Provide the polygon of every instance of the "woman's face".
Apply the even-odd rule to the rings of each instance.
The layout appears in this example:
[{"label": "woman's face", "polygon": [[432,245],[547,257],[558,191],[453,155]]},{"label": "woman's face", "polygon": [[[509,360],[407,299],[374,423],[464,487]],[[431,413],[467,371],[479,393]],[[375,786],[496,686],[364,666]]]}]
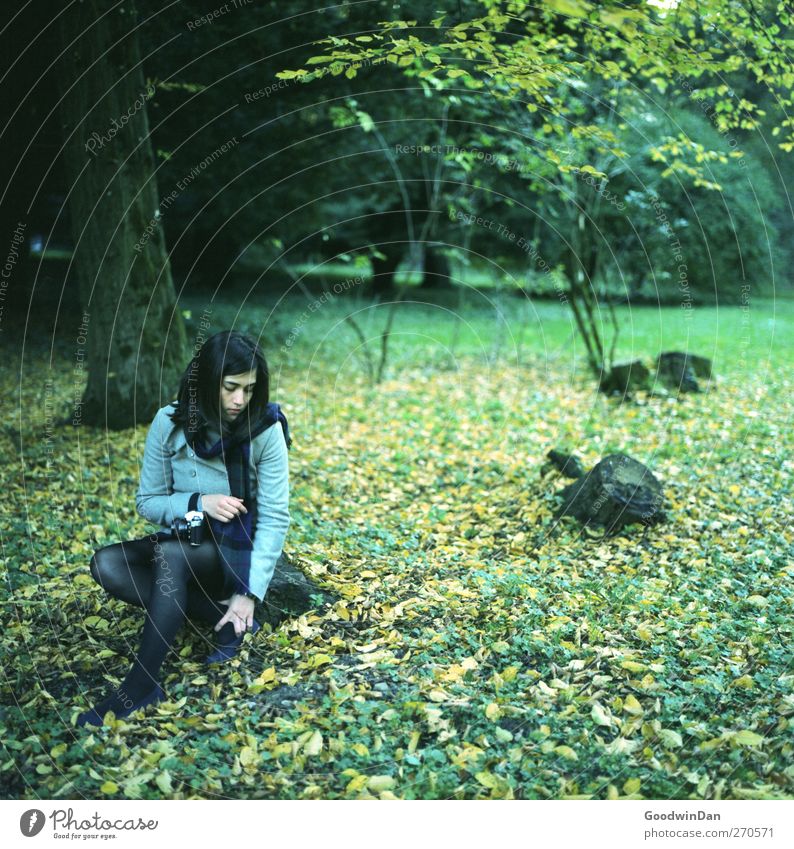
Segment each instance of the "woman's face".
[{"label": "woman's face", "polygon": [[257,371],[253,370],[249,372],[233,375],[227,375],[223,377],[221,385],[220,404],[223,420],[230,423],[236,420],[247,405],[253,393]]}]

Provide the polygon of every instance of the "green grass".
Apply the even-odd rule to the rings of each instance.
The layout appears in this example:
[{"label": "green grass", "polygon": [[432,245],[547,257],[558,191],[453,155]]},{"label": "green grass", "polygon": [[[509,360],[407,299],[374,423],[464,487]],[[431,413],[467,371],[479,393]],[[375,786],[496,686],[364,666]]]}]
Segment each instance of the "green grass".
[{"label": "green grass", "polygon": [[[413,289],[397,307],[389,344],[391,369],[413,366],[453,367],[459,357],[518,362],[527,356],[566,359],[572,372],[586,372],[585,350],[568,306],[556,300],[531,300],[503,290],[459,289],[429,294]],[[746,307],[697,305],[686,311],[680,307],[615,306],[619,329],[615,360],[641,359],[650,363],[660,351],[683,350],[712,358],[717,375],[789,367],[794,363],[794,312],[791,301],[753,298]],[[273,363],[314,356],[320,361],[360,362],[361,343],[346,317],[351,316],[361,328],[374,357],[380,352],[380,339],[392,304],[370,299],[359,287],[344,295],[333,295],[333,280],[328,279],[331,296],[324,299],[320,290],[307,295],[295,291],[279,299],[254,294],[240,311],[220,304],[214,313],[215,326],[242,329],[262,339]],[[613,328],[609,310],[603,307],[599,317],[607,345],[611,344]],[[205,300],[186,297],[181,306],[199,316]]]},{"label": "green grass", "polygon": [[[338,603],[250,639],[238,664],[208,671],[200,662],[209,628],[185,628],[163,672],[169,704],[136,719],[93,733],[72,728],[74,717],[124,676],[141,627],[142,611],[107,597],[89,576],[88,560],[98,546],[148,533],[133,500],[147,424],[112,434],[101,428],[47,427],[46,415],[69,409],[74,394],[73,343],[51,366],[47,348],[27,351],[22,372],[7,350],[5,417],[16,423],[18,402],[26,411],[21,435],[9,427],[0,434],[6,456],[3,580],[9,591],[0,650],[15,658],[0,692],[0,788],[8,798],[350,798],[391,795],[408,798],[791,798],[794,778],[791,762],[791,438],[791,313],[772,301],[751,300],[750,310],[696,307],[688,322],[677,308],[618,308],[622,329],[618,355],[650,359],[663,348],[685,348],[715,358],[718,386],[700,395],[643,398],[624,405],[595,391],[567,312],[561,304],[464,290],[398,307],[386,380],[376,390],[367,387],[348,313],[376,343],[388,308],[362,296],[334,297],[310,312],[306,296],[250,297],[240,310],[230,301],[214,304],[210,332],[233,326],[261,336],[273,373],[274,397],[285,405],[295,441],[290,457],[291,525],[285,549]],[[608,453],[625,451],[654,469],[670,502],[670,520],[657,528],[632,527],[607,540],[555,515],[560,476],[542,473],[546,450],[557,445],[576,451],[588,468]],[[193,296],[182,301],[192,335],[207,300]]]}]

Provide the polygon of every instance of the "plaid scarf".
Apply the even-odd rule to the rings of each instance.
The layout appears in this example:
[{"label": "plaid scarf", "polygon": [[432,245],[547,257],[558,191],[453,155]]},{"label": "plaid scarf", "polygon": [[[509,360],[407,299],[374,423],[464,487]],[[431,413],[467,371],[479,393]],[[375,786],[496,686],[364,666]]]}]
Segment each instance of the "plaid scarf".
[{"label": "plaid scarf", "polygon": [[226,523],[206,515],[205,519],[219,548],[226,579],[224,590],[242,595],[250,591],[249,576],[257,514],[257,494],[251,492],[249,465],[251,440],[277,421],[281,421],[288,449],[292,445],[286,417],[278,404],[269,403],[262,421],[244,437],[238,436],[237,441],[230,436],[220,438],[208,449],[197,441],[194,447],[200,457],[207,459],[223,454],[232,495],[242,499],[247,511]]}]

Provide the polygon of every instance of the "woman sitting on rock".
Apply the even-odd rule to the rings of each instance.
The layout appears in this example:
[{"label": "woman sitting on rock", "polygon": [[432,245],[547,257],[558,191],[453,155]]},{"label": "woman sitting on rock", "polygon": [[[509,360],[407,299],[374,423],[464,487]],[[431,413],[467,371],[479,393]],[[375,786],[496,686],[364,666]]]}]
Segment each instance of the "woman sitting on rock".
[{"label": "woman sitting on rock", "polygon": [[[269,403],[269,374],[265,359],[255,341],[235,331],[225,331],[210,337],[188,365],[181,380],[177,401],[159,409],[147,434],[136,504],[139,514],[161,528],[148,537],[113,544],[95,551],[90,563],[91,575],[111,596],[142,607],[147,611],[138,653],[124,680],[104,700],[78,717],[78,725],[101,725],[108,710],[120,718],[165,697],[159,678],[161,665],[186,617],[211,623],[217,633],[216,650],[205,659],[209,664],[234,657],[248,629],[254,634],[260,627],[253,616],[255,600],[263,601],[289,526],[288,448],[291,442],[285,417],[277,404]],[[189,528],[171,530],[175,520],[195,528],[192,541]]]}]

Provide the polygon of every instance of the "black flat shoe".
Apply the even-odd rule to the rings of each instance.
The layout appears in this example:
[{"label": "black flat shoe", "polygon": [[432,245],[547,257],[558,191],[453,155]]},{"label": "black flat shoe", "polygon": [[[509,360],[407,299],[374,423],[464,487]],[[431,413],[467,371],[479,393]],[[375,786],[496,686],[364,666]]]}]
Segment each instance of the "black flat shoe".
[{"label": "black flat shoe", "polygon": [[[110,709],[114,714],[117,719],[125,718],[140,709],[154,703],[158,703],[166,699],[162,686],[158,684],[151,692],[147,694],[129,708],[123,709],[118,713],[112,708]],[[98,726],[103,726],[104,716],[98,713],[96,707],[80,714],[77,720],[77,726],[93,725]]]},{"label": "black flat shoe", "polygon": [[[236,656],[243,641],[245,633],[235,638],[229,643],[219,646],[216,650],[206,657],[204,663],[209,664],[225,662]],[[255,634],[262,626],[254,619],[252,623],[251,634]]]}]

